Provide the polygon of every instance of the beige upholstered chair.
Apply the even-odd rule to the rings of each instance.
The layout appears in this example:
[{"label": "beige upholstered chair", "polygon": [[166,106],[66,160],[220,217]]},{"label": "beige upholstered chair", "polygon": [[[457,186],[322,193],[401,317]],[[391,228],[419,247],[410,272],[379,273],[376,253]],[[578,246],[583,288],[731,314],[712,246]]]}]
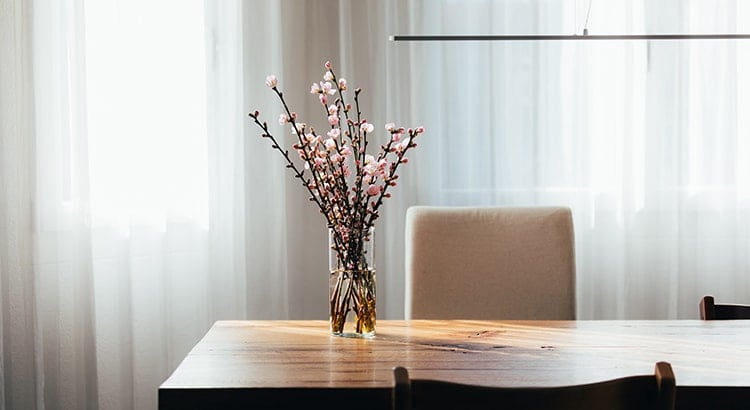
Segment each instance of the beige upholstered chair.
[{"label": "beige upholstered chair", "polygon": [[575,409],[640,410],[649,409],[669,410],[674,409],[676,388],[675,376],[670,364],[666,362],[657,362],[653,375],[640,375],[620,378],[597,383],[556,387],[491,387],[454,383],[436,380],[422,379],[410,379],[407,369],[398,366],[394,370],[394,388],[392,396],[393,409],[400,410],[445,408],[445,409],[479,409],[492,408],[515,409]]},{"label": "beige upholstered chair", "polygon": [[567,320],[575,319],[575,261],[573,223],[570,209],[563,207],[434,207],[416,206],[408,209],[406,220],[405,313],[407,319],[512,319]]}]

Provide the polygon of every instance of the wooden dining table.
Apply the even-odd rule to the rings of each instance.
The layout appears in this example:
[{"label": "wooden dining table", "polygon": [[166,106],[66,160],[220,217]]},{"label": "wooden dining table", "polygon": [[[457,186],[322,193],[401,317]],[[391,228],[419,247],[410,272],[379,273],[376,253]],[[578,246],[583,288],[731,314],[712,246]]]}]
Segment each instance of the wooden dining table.
[{"label": "wooden dining table", "polygon": [[376,336],[368,339],[331,336],[327,321],[217,321],[158,389],[159,409],[301,408],[350,407],[364,409],[389,409],[393,380],[392,369],[396,366],[405,366],[413,378],[427,378],[491,386],[558,386],[588,383],[641,374],[653,374],[655,363],[662,360],[671,363],[676,377],[678,409],[750,409],[750,320],[716,321],[681,320],[551,321],[419,320],[382,320],[377,322]]}]

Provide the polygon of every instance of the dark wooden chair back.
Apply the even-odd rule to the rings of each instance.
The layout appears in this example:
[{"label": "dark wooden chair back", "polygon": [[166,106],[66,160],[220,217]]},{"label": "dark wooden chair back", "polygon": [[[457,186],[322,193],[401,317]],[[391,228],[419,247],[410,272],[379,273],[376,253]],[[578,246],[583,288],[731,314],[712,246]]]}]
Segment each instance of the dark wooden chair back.
[{"label": "dark wooden chair back", "polygon": [[750,305],[730,304],[715,304],[714,296],[707,295],[702,298],[700,304],[700,314],[702,320],[725,320],[746,319],[750,319]]},{"label": "dark wooden chair back", "polygon": [[425,409],[481,409],[485,408],[500,409],[604,409],[612,410],[623,409],[654,409],[665,410],[674,408],[675,396],[675,379],[670,363],[660,362],[656,364],[654,375],[643,375],[626,377],[597,383],[557,387],[489,387],[456,383],[434,380],[410,379],[406,368],[398,367],[394,369],[395,386],[393,397],[393,409],[398,410]]}]

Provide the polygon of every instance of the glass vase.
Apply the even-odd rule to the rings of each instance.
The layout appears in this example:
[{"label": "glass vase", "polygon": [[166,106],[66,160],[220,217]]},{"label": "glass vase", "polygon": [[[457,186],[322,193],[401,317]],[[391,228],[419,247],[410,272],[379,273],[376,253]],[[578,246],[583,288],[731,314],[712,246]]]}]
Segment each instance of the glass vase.
[{"label": "glass vase", "polygon": [[367,232],[360,235],[347,235],[334,229],[329,229],[329,263],[330,267],[329,290],[329,314],[330,330],[333,335],[349,337],[371,337],[375,335],[376,313],[376,277],[374,261],[374,228],[369,228]]}]

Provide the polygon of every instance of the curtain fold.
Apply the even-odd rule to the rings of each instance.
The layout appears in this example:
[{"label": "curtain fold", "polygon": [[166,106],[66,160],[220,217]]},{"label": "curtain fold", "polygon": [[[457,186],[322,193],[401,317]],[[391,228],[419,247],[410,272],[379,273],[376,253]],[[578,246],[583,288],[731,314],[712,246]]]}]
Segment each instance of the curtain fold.
[{"label": "curtain fold", "polygon": [[0,398],[3,408],[155,408],[158,387],[216,319],[327,319],[327,232],[324,219],[246,114],[257,109],[276,135],[290,141],[291,133],[275,121],[283,108],[264,84],[267,74],[276,74],[285,96],[304,122],[326,125],[316,98],[308,93],[311,82],[321,80],[326,60],[354,87],[362,87],[361,109],[381,137],[384,123],[427,127],[375,225],[379,318],[403,318],[404,217],[410,205],[567,205],[573,209],[576,238],[579,319],[697,318],[699,296],[713,293],[720,301],[749,301],[750,189],[750,120],[743,115],[750,107],[750,45],[740,42],[670,42],[398,43],[387,40],[393,34],[579,33],[585,23],[591,33],[636,32],[750,32],[750,7],[742,2],[594,2],[588,21],[582,3],[316,0],[230,1],[5,0],[0,5]]},{"label": "curtain fold", "polygon": [[34,358],[36,325],[35,321],[33,259],[34,252],[31,234],[33,230],[34,150],[33,138],[34,130],[32,51],[31,47],[33,10],[28,2],[16,0],[3,3],[0,8],[0,93],[0,194],[0,289],[1,331],[0,344],[2,351],[0,358],[0,405],[4,407],[34,407],[38,385],[36,377],[37,370]]}]

